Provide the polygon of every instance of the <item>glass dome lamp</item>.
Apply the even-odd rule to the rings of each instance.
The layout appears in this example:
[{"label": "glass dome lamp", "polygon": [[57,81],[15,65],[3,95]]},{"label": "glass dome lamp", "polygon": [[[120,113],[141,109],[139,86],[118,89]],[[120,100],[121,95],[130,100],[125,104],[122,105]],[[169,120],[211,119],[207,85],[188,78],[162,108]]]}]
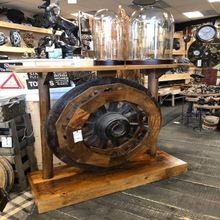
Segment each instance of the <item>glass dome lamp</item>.
[{"label": "glass dome lamp", "polygon": [[94,61],[94,65],[123,65],[124,63],[123,56],[122,41],[123,43],[122,30],[122,25],[119,19],[118,18],[117,14],[110,10],[106,9],[101,9],[95,14],[93,22],[93,35],[94,43],[95,55],[96,59]]},{"label": "glass dome lamp", "polygon": [[173,38],[174,30],[174,19],[171,13],[159,7],[150,5],[148,6],[142,6],[138,9],[132,14],[130,19],[129,36],[129,59],[128,64],[153,64],[172,63]]}]

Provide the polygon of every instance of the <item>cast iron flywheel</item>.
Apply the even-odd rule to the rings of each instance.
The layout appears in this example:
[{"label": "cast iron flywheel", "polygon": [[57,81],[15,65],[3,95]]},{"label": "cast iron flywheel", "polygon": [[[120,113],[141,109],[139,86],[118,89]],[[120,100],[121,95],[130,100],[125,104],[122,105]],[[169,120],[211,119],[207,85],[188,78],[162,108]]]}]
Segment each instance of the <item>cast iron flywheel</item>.
[{"label": "cast iron flywheel", "polygon": [[76,87],[68,92],[58,100],[50,111],[46,124],[46,134],[48,144],[56,156],[69,165],[77,166],[81,168],[110,167],[120,165],[144,153],[149,152],[156,147],[156,143],[160,128],[161,122],[161,117],[160,110],[156,103],[147,90],[139,84],[124,79],[108,78],[89,81]]}]

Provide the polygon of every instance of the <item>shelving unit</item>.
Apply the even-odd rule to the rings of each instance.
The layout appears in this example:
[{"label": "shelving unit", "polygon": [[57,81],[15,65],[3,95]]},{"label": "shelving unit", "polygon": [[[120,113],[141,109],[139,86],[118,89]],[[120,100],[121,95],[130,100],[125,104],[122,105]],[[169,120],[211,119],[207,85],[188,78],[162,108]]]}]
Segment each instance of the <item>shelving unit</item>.
[{"label": "shelving unit", "polygon": [[[18,30],[22,32],[30,32],[34,33],[36,42],[42,37],[48,35],[52,35],[52,29],[41,28],[25,25],[12,23],[4,21],[0,21],[0,31],[5,32],[6,32],[6,35],[9,36],[9,31],[13,29],[14,30]],[[10,44],[10,42],[2,46],[0,46],[0,53],[5,53],[16,54],[13,56],[17,57],[19,53],[20,54],[27,53],[29,54],[34,53],[34,48],[27,48],[25,44],[22,39],[21,47],[12,47]],[[56,33],[57,35],[61,35],[62,32],[61,31],[57,31]]]},{"label": "shelving unit", "polygon": [[[0,28],[13,29],[24,31],[32,32],[40,34],[46,34],[51,35],[52,33],[52,29],[40,28],[26,25],[18,24],[2,21],[0,21]],[[57,33],[57,34],[61,34],[61,31],[60,31],[58,32]]]}]

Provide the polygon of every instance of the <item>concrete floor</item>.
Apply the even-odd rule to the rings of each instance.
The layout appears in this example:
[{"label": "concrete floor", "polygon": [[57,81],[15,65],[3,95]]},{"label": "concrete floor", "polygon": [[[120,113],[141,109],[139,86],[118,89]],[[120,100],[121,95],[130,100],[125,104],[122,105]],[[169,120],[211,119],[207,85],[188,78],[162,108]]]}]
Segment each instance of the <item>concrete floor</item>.
[{"label": "concrete floor", "polygon": [[75,220],[145,220],[149,219],[174,220],[179,219],[186,220],[190,219],[207,220],[220,220],[220,132],[210,132],[204,131],[200,132],[196,129],[188,128],[182,124],[179,116],[181,113],[181,106],[173,108],[167,107],[163,108],[164,121],[163,122],[164,126],[161,131],[158,146],[161,149],[189,163],[189,171],[183,175],[143,186],[133,189],[99,198],[76,205],[64,208],[44,214],[38,215],[35,207],[32,214],[26,219],[31,220]]}]

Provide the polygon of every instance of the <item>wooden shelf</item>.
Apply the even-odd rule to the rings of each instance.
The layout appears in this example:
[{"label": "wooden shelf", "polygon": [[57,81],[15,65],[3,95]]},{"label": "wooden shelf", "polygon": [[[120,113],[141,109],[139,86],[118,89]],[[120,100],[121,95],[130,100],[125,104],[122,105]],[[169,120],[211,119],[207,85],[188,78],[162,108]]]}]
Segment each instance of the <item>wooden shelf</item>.
[{"label": "wooden shelf", "polygon": [[[41,34],[46,34],[51,35],[52,33],[52,29],[41,28],[25,25],[18,24],[2,21],[0,21],[0,28],[14,29],[19,30],[25,31],[38,33]],[[61,34],[60,30],[59,32],[58,30],[57,34]]]},{"label": "wooden shelf", "polygon": [[182,51],[173,51],[173,55],[176,56],[184,56],[186,54]]},{"label": "wooden shelf", "polygon": [[[159,82],[171,81],[184,80],[191,79],[190,75],[193,73],[181,73],[177,74],[173,73],[175,74],[167,74],[163,75],[159,78]],[[147,83],[148,79],[146,76],[145,83]]]},{"label": "wooden shelf", "polygon": [[193,73],[180,73],[178,74],[166,74],[162,76],[159,78],[159,82],[168,81],[183,80],[191,79],[190,75]]},{"label": "wooden shelf", "polygon": [[0,46],[0,52],[11,53],[34,53],[34,49],[32,48],[16,47],[4,46]]}]

